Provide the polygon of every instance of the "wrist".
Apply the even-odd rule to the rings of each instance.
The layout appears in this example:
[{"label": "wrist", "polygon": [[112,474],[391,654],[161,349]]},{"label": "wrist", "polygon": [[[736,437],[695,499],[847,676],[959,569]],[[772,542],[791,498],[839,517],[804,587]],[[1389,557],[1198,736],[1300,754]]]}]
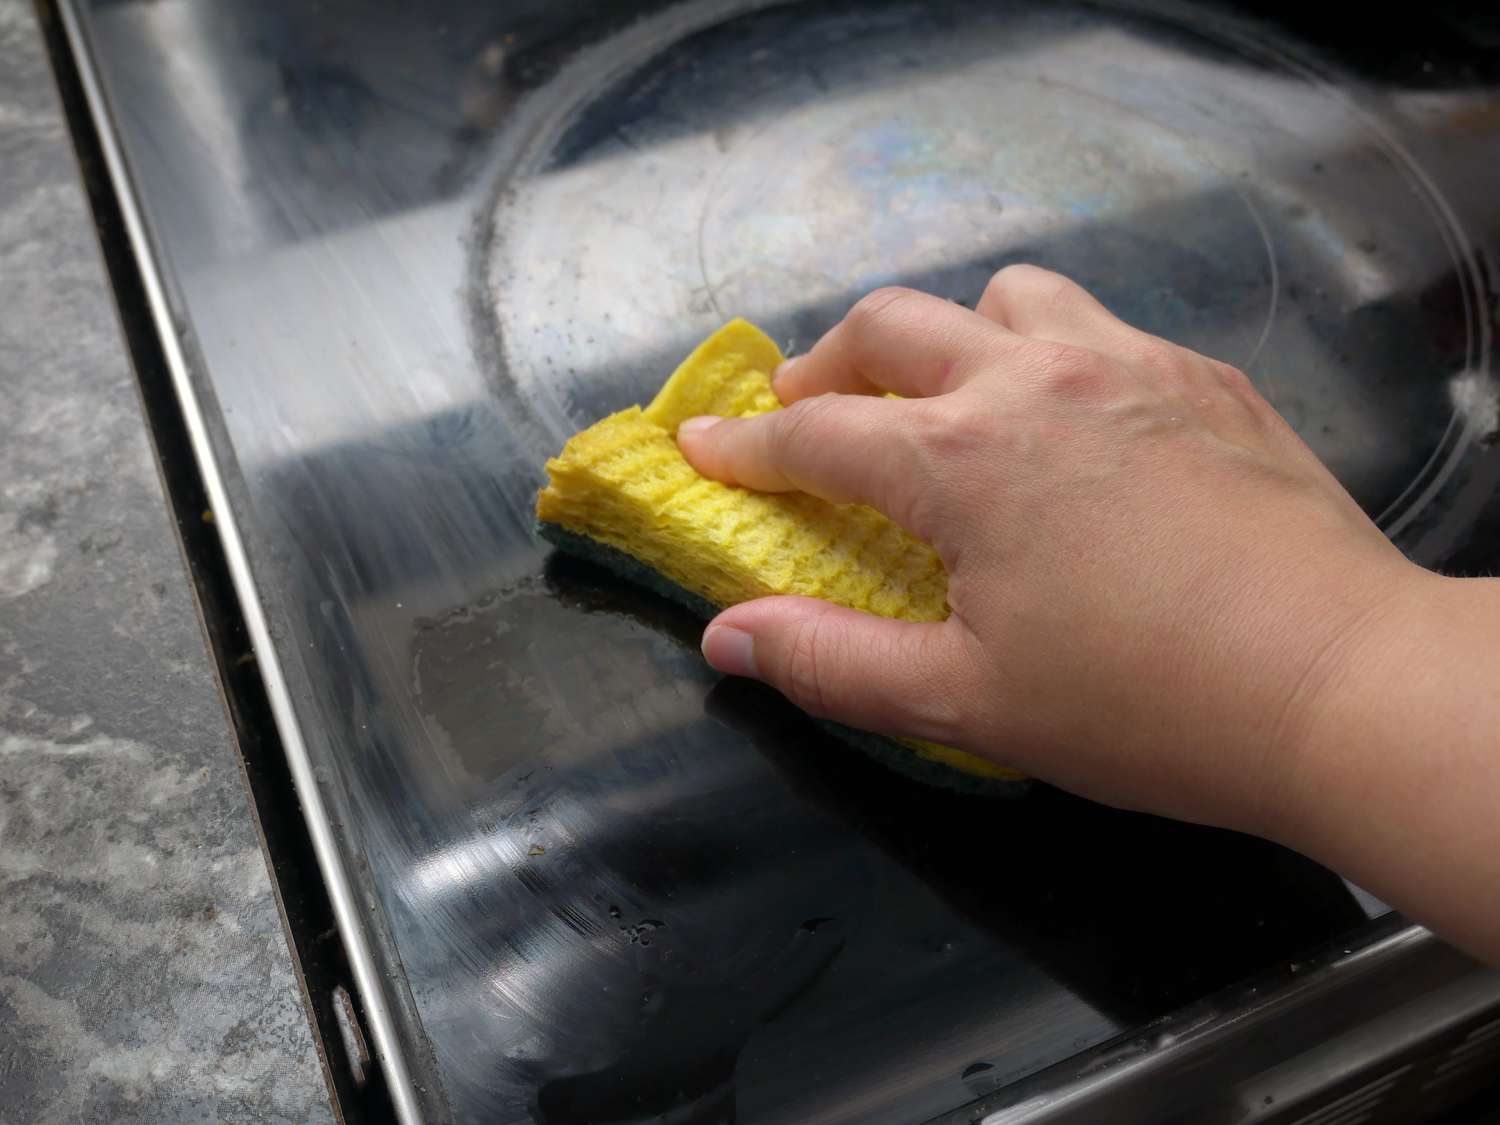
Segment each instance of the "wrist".
[{"label": "wrist", "polygon": [[1283,712],[1265,756],[1266,781],[1247,830],[1295,849],[1322,856],[1328,836],[1346,832],[1350,820],[1367,823],[1373,776],[1388,768],[1391,745],[1411,736],[1404,728],[1413,716],[1407,699],[1422,666],[1441,646],[1439,606],[1451,581],[1402,560],[1394,566],[1384,565],[1355,579],[1357,597],[1329,599],[1340,611],[1328,613],[1323,628],[1313,632],[1299,660],[1293,661]]},{"label": "wrist", "polygon": [[1488,889],[1500,885],[1500,739],[1500,693],[1495,689],[1494,646],[1500,631],[1500,580],[1424,577],[1409,584],[1371,624],[1300,730],[1295,767],[1277,809],[1268,809],[1263,834],[1310,856],[1427,924],[1448,939],[1481,957],[1500,960],[1500,907]]}]

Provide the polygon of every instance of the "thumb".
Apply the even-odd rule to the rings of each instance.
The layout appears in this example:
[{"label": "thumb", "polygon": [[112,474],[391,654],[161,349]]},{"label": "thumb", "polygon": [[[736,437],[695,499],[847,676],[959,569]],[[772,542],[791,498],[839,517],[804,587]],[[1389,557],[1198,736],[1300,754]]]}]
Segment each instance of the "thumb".
[{"label": "thumb", "polygon": [[705,659],[720,672],[758,679],[770,684],[811,715],[883,734],[952,744],[965,726],[967,703],[977,697],[972,687],[976,677],[960,622],[915,623],[884,618],[810,598],[779,595],[742,604],[721,613],[706,629],[702,644]]}]

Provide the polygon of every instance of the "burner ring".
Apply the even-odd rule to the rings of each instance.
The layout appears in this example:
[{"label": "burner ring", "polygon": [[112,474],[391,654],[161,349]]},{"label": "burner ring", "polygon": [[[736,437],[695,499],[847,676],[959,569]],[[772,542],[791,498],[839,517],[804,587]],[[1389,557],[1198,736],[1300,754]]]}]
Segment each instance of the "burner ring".
[{"label": "burner ring", "polygon": [[519,396],[538,427],[538,455],[601,414],[646,397],[696,340],[734,314],[756,320],[792,349],[804,349],[866,290],[905,283],[970,303],[996,268],[1023,259],[1072,275],[1130,323],[1242,366],[1382,527],[1419,561],[1433,561],[1461,530],[1450,517],[1482,454],[1483,422],[1495,398],[1482,273],[1453,209],[1399,130],[1291,47],[1255,29],[1172,5],[986,5],[975,3],[684,7],[640,24],[577,59],[523,103],[509,137],[476,279],[476,329],[500,342],[491,363],[499,393]]}]

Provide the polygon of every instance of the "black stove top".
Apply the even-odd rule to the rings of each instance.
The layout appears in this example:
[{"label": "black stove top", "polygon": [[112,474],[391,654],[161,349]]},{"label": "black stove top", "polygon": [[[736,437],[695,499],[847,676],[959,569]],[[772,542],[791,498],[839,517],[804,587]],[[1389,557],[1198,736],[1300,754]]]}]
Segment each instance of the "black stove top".
[{"label": "black stove top", "polygon": [[1359,932],[1384,908],[1300,857],[1244,837],[1112,811],[1042,789],[1004,801],[915,789],[828,740],[768,691],[714,678],[696,655],[697,622],[583,564],[549,559],[530,532],[542,463],[576,428],[648,395],[693,343],[731,315],[751,317],[791,348],[805,347],[865,289],[896,281],[970,301],[997,267],[1023,259],[1069,272],[1129,321],[1243,366],[1395,540],[1423,563],[1490,571],[1498,561],[1494,261],[1500,246],[1500,21],[1454,10],[1346,21],[1310,4],[1240,9],[1169,3],[246,4],[80,0],[77,13],[152,248],[236,575],[265,634],[260,654],[401,1114],[470,1122],[908,1122],[929,1119],[1319,944]]}]

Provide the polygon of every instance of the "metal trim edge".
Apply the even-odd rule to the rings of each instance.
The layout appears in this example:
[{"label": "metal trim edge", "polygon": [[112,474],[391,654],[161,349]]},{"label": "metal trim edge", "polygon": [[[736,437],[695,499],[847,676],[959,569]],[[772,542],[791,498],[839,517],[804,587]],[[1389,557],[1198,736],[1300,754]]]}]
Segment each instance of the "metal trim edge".
[{"label": "metal trim edge", "polygon": [[73,0],[59,0],[58,9],[99,140],[111,184],[116,194],[176,396],[215,517],[215,525],[267,693],[277,733],[280,737],[334,914],[361,997],[398,1121],[403,1125],[422,1125],[422,1115],[367,936],[361,927],[353,887],[334,839],[284,674],[225,484],[215,461],[206,418],[194,388],[128,165],[113,129],[107,99]]},{"label": "metal trim edge", "polygon": [[998,1108],[976,1119],[978,1125],[1027,1125],[1049,1119],[1054,1112],[1064,1111],[1105,1089],[1149,1079],[1150,1075],[1203,1043],[1255,1027],[1283,1009],[1317,993],[1348,984],[1384,964],[1399,963],[1440,942],[1424,925],[1409,923],[1394,931],[1347,952],[1263,995],[1241,1009],[1204,1021],[1194,1016],[1195,1005],[1136,1031],[1152,1033],[1161,1041],[1154,1048],[1109,1066],[1092,1069],[1044,1088],[1011,1105]]}]

